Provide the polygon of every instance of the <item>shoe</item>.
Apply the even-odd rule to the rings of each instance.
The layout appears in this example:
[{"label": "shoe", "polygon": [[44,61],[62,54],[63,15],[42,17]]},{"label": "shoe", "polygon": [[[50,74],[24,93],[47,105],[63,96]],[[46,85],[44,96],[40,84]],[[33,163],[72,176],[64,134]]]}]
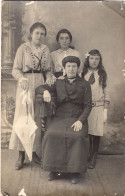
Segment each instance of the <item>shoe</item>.
[{"label": "shoe", "polygon": [[77,184],[79,181],[79,174],[75,173],[77,174],[72,174],[72,178],[71,183],[73,184]]},{"label": "shoe", "polygon": [[52,181],[52,180],[56,179],[57,176],[55,175],[58,173],[54,172],[50,172],[48,176],[48,181]]},{"label": "shoe", "polygon": [[41,160],[36,153],[37,152],[33,152],[32,158],[34,162],[40,165],[42,164],[42,161]]},{"label": "shoe", "polygon": [[75,178],[76,177],[72,178],[72,182],[71,180],[72,184],[77,184],[77,179]]},{"label": "shoe", "polygon": [[23,151],[19,151],[19,157],[16,164],[15,169],[18,170],[19,170],[23,168],[23,164],[25,159],[25,152]]},{"label": "shoe", "polygon": [[94,169],[96,165],[96,160],[89,162],[88,167],[88,169]]},{"label": "shoe", "polygon": [[93,157],[89,163],[88,164],[88,169],[94,169],[96,165],[97,153],[95,153]]}]

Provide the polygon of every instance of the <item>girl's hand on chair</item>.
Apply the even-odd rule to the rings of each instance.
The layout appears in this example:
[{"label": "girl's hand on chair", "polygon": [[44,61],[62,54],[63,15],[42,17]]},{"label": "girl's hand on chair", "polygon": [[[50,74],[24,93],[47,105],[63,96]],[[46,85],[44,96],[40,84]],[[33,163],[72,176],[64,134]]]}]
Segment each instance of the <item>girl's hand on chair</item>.
[{"label": "girl's hand on chair", "polygon": [[80,131],[81,130],[83,125],[82,125],[81,121],[77,120],[79,121],[77,121],[70,127],[75,129],[73,130],[75,131]]},{"label": "girl's hand on chair", "polygon": [[104,123],[108,122],[107,121],[107,109],[104,109]]},{"label": "girl's hand on chair", "polygon": [[58,77],[60,78],[57,78],[63,80],[64,78],[63,74],[62,76]]},{"label": "girl's hand on chair", "polygon": [[48,90],[45,90],[43,94],[43,98],[45,102],[50,102],[51,100],[51,96]]},{"label": "girl's hand on chair", "polygon": [[53,74],[52,76],[47,78],[46,83],[47,84],[50,86],[55,83],[56,79],[56,78]]}]

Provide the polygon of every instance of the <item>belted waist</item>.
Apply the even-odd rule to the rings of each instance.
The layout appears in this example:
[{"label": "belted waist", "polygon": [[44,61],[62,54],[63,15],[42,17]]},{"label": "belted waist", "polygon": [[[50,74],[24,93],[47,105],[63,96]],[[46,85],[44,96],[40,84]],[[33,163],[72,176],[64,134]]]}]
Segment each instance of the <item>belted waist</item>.
[{"label": "belted waist", "polygon": [[97,107],[104,106],[104,101],[93,101],[92,103],[92,107]]},{"label": "belted waist", "polygon": [[39,70],[33,70],[31,69],[25,72],[22,73],[43,73],[45,71]]}]

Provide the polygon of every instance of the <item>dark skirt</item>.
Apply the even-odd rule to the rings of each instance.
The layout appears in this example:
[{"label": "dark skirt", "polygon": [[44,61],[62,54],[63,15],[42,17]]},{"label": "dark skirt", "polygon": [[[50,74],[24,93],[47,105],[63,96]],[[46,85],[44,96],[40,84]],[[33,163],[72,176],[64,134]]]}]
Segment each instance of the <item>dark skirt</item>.
[{"label": "dark skirt", "polygon": [[[78,117],[74,117],[70,115],[68,111],[64,106],[64,111],[62,107],[61,108],[61,114],[57,116],[52,119],[45,134],[43,138],[42,149],[43,169],[47,171],[67,172],[68,173],[81,173],[86,172],[87,167],[88,151],[89,147],[88,136],[88,124],[86,120],[86,122],[83,126],[82,130],[75,132],[72,127],[71,129],[72,124],[78,120]],[[59,111],[56,113],[59,114]],[[72,107],[74,106],[73,104]]]}]

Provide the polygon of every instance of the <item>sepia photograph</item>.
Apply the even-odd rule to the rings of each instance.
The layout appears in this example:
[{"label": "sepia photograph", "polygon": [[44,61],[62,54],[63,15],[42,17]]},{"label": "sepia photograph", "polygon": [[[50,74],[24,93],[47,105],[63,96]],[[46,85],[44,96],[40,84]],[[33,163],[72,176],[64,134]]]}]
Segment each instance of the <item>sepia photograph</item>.
[{"label": "sepia photograph", "polygon": [[125,196],[125,1],[1,1],[1,108],[1,196]]}]

